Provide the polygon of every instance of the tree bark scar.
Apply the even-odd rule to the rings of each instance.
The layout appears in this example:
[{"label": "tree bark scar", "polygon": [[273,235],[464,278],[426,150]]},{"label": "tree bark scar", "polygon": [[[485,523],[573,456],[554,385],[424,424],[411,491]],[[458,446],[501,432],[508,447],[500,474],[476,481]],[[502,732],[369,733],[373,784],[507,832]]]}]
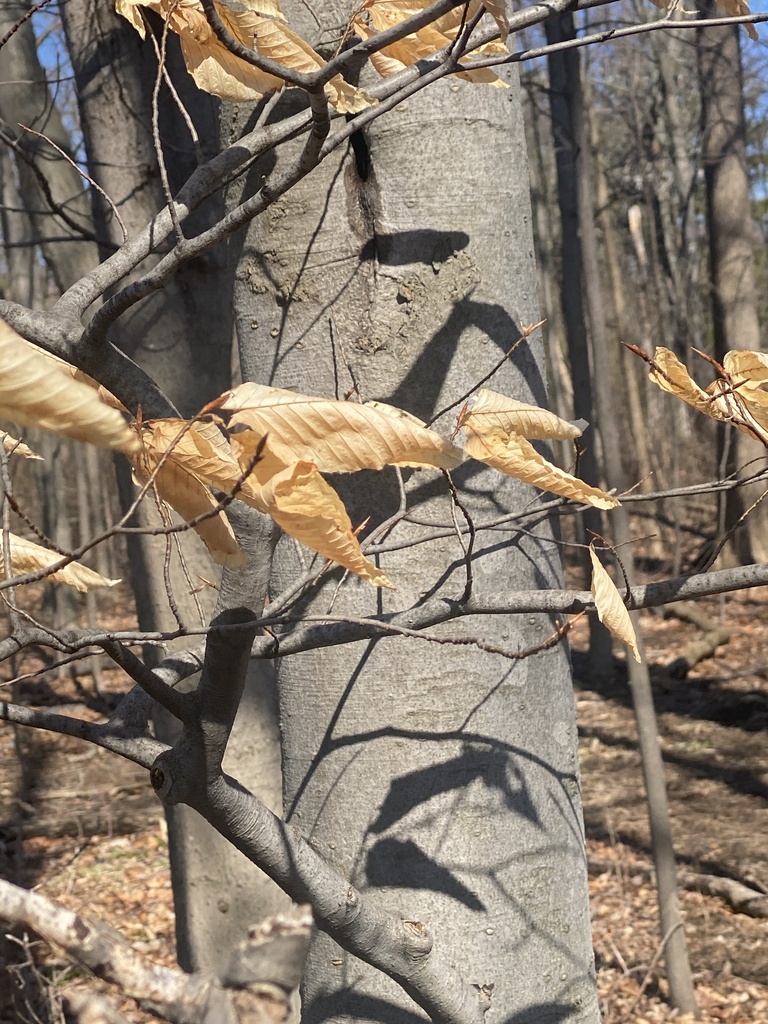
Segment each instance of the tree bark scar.
[{"label": "tree bark scar", "polygon": [[370,154],[363,130],[358,129],[350,136],[349,143],[354,155],[357,174],[361,181],[365,182],[368,178],[371,164],[370,159]]},{"label": "tree bark scar", "polygon": [[347,204],[349,221],[355,233],[362,241],[360,256],[361,262],[373,261],[375,265],[379,257],[377,238],[377,224],[380,207],[379,189],[368,143],[362,128],[352,134],[349,141],[351,160],[347,162],[346,175]]}]

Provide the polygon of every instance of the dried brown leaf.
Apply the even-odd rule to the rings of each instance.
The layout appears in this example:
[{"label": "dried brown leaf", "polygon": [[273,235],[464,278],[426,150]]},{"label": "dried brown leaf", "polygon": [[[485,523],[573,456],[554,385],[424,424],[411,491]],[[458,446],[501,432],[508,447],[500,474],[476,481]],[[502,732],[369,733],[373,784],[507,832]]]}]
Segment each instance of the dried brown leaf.
[{"label": "dried brown leaf", "polygon": [[541,489],[602,509],[610,509],[619,505],[619,501],[608,493],[598,488],[592,487],[550,463],[539,453],[527,439],[513,433],[506,433],[495,428],[479,431],[466,424],[466,438],[465,450],[468,455],[506,474]]},{"label": "dried brown leaf", "polygon": [[663,347],[656,347],[654,355],[655,366],[651,368],[649,376],[652,381],[663,390],[675,395],[696,409],[715,419],[724,420],[729,418],[727,411],[723,410],[719,402],[700,387],[690,376],[686,368],[672,351]]},{"label": "dried brown leaf", "polygon": [[599,618],[613,636],[628,647],[637,662],[641,661],[635,631],[628,611],[614,583],[599,559],[592,544],[589,550],[593,569],[591,588]]},{"label": "dried brown leaf", "polygon": [[[199,0],[117,0],[116,8],[144,37],[144,26],[139,7],[144,6],[157,12],[179,36],[186,66],[199,88],[232,102],[253,102],[270,92],[280,90],[284,83],[282,78],[264,72],[236,56],[220,41],[211,28]],[[216,2],[217,13],[232,36],[244,46],[292,71],[312,73],[323,67],[325,62],[301,37],[286,26],[276,0],[248,0],[246,4],[232,6],[223,2]],[[325,86],[329,101],[343,113],[355,113],[377,102],[361,89],[356,89],[337,75]]]},{"label": "dried brown leaf", "polygon": [[300,461],[276,474],[248,503],[272,517],[283,530],[307,546],[380,587],[395,589],[384,573],[364,557],[345,508],[338,495],[320,474],[312,462]]},{"label": "dried brown leaf", "polygon": [[[461,26],[481,8],[478,0],[471,0],[466,16],[463,7],[457,8],[414,33],[409,34],[372,55],[371,60],[374,67],[382,77],[387,77],[417,62],[431,57],[454,41]],[[405,3],[398,0],[365,0],[353,22],[355,31],[364,41],[371,38],[377,33],[390,28],[429,6],[429,0],[409,0]],[[507,84],[502,82],[491,68],[481,68],[465,72],[459,72],[456,76],[471,82],[489,84],[504,88]],[[508,54],[503,44],[492,42],[475,50],[473,55]],[[461,62],[472,60],[468,55]]]},{"label": "dried brown leaf", "polygon": [[[12,571],[17,576],[34,573],[47,568],[62,560],[62,556],[58,553],[11,533],[9,537]],[[44,579],[66,584],[74,587],[82,593],[97,588],[115,586],[120,580],[110,580],[77,561],[73,561],[48,576]],[[0,570],[4,572],[4,563],[2,546],[0,543]]]},{"label": "dried brown leaf", "polygon": [[221,408],[232,411],[231,426],[246,429],[236,435],[243,450],[253,452],[265,436],[269,452],[287,466],[297,461],[312,461],[321,472],[352,472],[364,469],[380,469],[389,464],[452,469],[463,460],[462,452],[415,417],[382,403],[361,404],[307,396],[281,389],[247,383],[225,394]]},{"label": "dried brown leaf", "polygon": [[5,451],[10,454],[14,454],[24,458],[43,461],[43,457],[35,452],[22,441],[15,438],[6,432],[0,430],[0,436],[2,439],[2,446]]},{"label": "dried brown leaf", "polygon": [[474,431],[482,433],[489,430],[495,429],[504,433],[514,433],[530,439],[559,439],[572,440],[580,436],[582,431],[579,427],[562,419],[550,411],[521,402],[487,389],[480,389],[474,396],[470,407],[465,410],[459,418],[459,426],[469,425]]},{"label": "dried brown leaf", "polygon": [[60,371],[53,362],[14,332],[4,321],[0,320],[0,415],[24,426],[36,426],[58,434],[116,450],[130,451],[137,449],[138,441],[119,412],[105,405],[93,388]]},{"label": "dried brown leaf", "polygon": [[[218,503],[199,474],[216,463],[218,456],[212,454],[210,448],[204,451],[206,442],[203,434],[198,447],[198,436],[185,420],[157,420],[148,422],[139,427],[142,444],[140,451],[130,457],[139,484],[145,485],[152,480],[160,498],[173,508],[184,521],[188,522],[213,511]],[[224,512],[220,510],[193,526],[216,563],[232,568],[237,568],[245,564],[247,557],[238,544]],[[233,457],[234,480],[239,473],[239,468]],[[222,469],[222,475],[230,470]]]}]

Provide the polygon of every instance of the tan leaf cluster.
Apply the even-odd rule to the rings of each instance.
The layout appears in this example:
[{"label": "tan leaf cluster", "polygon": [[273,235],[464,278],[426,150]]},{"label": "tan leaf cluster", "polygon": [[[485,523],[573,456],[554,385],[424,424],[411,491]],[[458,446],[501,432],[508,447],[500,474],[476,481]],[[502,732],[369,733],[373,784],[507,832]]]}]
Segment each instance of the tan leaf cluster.
[{"label": "tan leaf cluster", "polygon": [[215,562],[230,568],[237,568],[245,564],[247,557],[239,546],[226,516],[222,510],[216,510],[217,500],[210,491],[205,480],[217,470],[228,485],[220,487],[225,491],[230,490],[230,477],[226,473],[231,467],[236,481],[239,470],[236,462],[231,466],[215,451],[215,445],[197,427],[216,426],[205,424],[200,425],[177,419],[160,419],[146,422],[134,427],[141,444],[138,451],[129,456],[136,479],[140,485],[152,484],[161,500],[167,503],[187,522],[206,516],[193,527],[203,541]]},{"label": "tan leaf cluster", "polygon": [[723,375],[717,378],[704,390],[691,378],[682,362],[668,349],[657,346],[651,363],[650,378],[663,390],[674,394],[688,404],[716,420],[732,423],[736,428],[768,445],[768,357],[765,353],[737,350],[726,353],[723,362]]},{"label": "tan leaf cluster", "polygon": [[[143,6],[158,13],[179,37],[186,66],[198,86],[205,91],[232,102],[253,102],[267,93],[282,89],[282,78],[264,72],[231,53],[211,29],[199,0],[116,0],[116,9],[144,37],[146,31],[141,10]],[[285,25],[277,0],[250,0],[245,4],[231,5],[223,1],[216,3],[216,10],[232,36],[244,46],[292,71],[304,73],[316,72],[326,63],[302,38]],[[341,113],[356,113],[376,102],[363,90],[354,88],[337,75],[325,86],[328,99]]]},{"label": "tan leaf cluster", "polygon": [[36,426],[58,434],[116,450],[130,451],[137,449],[137,440],[120,413],[103,402],[94,388],[64,372],[47,356],[19,336],[4,321],[0,320],[0,416],[23,426]]},{"label": "tan leaf cluster", "polygon": [[[209,489],[236,494],[239,499],[274,519],[284,531],[312,549],[379,586],[392,586],[383,573],[364,557],[343,503],[321,473],[382,468],[385,464],[457,465],[463,454],[418,421],[386,406],[367,407],[321,399],[249,383],[224,394],[217,404],[231,413],[229,439],[215,422],[189,424],[179,420],[155,420],[142,425],[143,456],[133,462],[139,479],[148,480],[153,471],[159,495],[188,521],[216,504]],[[223,514],[218,517],[195,526],[215,559],[226,564],[239,564],[240,552],[223,531],[230,530]]]},{"label": "tan leaf cluster", "polygon": [[[37,572],[46,569],[62,560],[62,556],[58,553],[11,533],[9,539],[12,572],[15,577]],[[66,584],[75,587],[78,591],[83,592],[102,587],[110,587],[118,584],[120,580],[110,580],[77,561],[73,561],[45,577],[45,579]],[[2,544],[0,544],[0,571],[4,572],[4,561]]]},{"label": "tan leaf cluster", "polygon": [[248,382],[223,394],[209,406],[228,416],[226,429],[219,420],[160,419],[135,425],[142,449],[131,458],[138,481],[153,484],[159,495],[187,521],[207,517],[194,526],[218,563],[238,567],[244,559],[224,513],[216,510],[216,493],[230,494],[270,517],[287,533],[315,551],[378,586],[392,586],[386,576],[362,554],[357,535],[341,500],[322,474],[377,470],[389,465],[450,470],[461,464],[467,454],[538,487],[603,508],[612,508],[619,502],[607,493],[591,487],[547,462],[526,438],[576,438],[580,428],[546,411],[486,390],[478,392],[471,410],[465,409],[459,420],[467,435],[466,453],[410,414],[381,402],[361,404],[315,397]]},{"label": "tan leaf cluster", "polygon": [[518,402],[488,390],[480,390],[471,408],[465,408],[459,416],[458,426],[464,429],[466,437],[465,448],[466,454],[504,473],[544,490],[603,509],[615,508],[619,503],[617,499],[601,489],[590,486],[547,461],[533,446],[528,439],[572,439],[580,435],[580,429],[555,415],[537,407]]},{"label": "tan leaf cluster", "polygon": [[[503,41],[509,31],[503,0],[494,0],[484,5],[478,0],[470,0],[466,8],[462,5],[417,31],[371,55],[371,62],[381,77],[388,77],[421,60],[429,58],[455,41],[463,26],[477,14],[483,6],[495,17]],[[377,33],[388,29],[428,7],[433,0],[364,0],[353,21],[354,30],[364,40],[370,39]],[[456,76],[471,82],[491,84],[500,87],[507,87],[490,68],[481,68],[461,73]],[[473,56],[509,55],[503,43],[491,42],[473,51]],[[462,61],[467,62],[472,57],[465,57]]]},{"label": "tan leaf cluster", "polygon": [[635,631],[628,611],[614,583],[599,559],[592,544],[589,549],[593,572],[591,588],[599,618],[613,636],[628,647],[637,662],[641,662]]}]

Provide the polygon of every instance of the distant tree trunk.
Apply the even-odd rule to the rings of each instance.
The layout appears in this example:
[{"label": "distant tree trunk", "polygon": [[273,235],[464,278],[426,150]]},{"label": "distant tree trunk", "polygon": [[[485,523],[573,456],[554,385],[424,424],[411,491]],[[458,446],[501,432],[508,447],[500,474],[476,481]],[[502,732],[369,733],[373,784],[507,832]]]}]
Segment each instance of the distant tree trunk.
[{"label": "distant tree trunk", "polygon": [[[554,225],[557,197],[551,169],[551,149],[547,147],[547,138],[551,139],[548,116],[542,108],[546,87],[543,77],[541,83],[527,78],[524,87],[527,101],[525,107],[532,203],[534,220],[534,236],[537,243],[537,266],[542,317],[547,319],[542,328],[546,348],[550,406],[563,419],[571,419],[575,414],[573,408],[573,391],[566,356],[566,342],[560,307],[554,259],[557,244]],[[561,442],[559,454],[567,465],[572,460],[573,448],[569,442]]]},{"label": "distant tree trunk", "polygon": [[[20,195],[31,222],[33,237],[41,239],[40,248],[60,290],[64,290],[91,270],[99,260],[95,242],[83,240],[92,232],[91,206],[84,180],[77,170],[46,141],[21,129],[20,124],[41,133],[67,153],[72,152],[71,139],[49,89],[46,74],[40,64],[32,21],[26,20],[2,49],[2,87],[0,91],[0,116],[4,133],[14,139],[17,145],[16,167]],[[29,4],[15,0],[6,0],[0,7],[0,38],[28,12]],[[47,184],[47,191],[41,186],[40,174]]]},{"label": "distant tree trunk", "polygon": [[[689,45],[678,32],[653,33],[652,44],[656,55],[661,93],[657,121],[667,153],[672,188],[667,189],[667,201],[671,207],[670,218],[674,226],[670,237],[677,251],[677,288],[672,313],[675,325],[674,339],[679,349],[687,351],[691,344],[697,345],[705,333],[701,297],[701,241],[696,212],[696,184],[697,168],[691,141],[696,136],[699,102],[694,85],[696,69]],[[678,19],[686,16],[679,8],[675,15]]]},{"label": "distant tree trunk", "polygon": [[[568,98],[569,132],[573,147],[573,167],[577,201],[578,233],[574,246],[578,248],[588,306],[596,371],[594,382],[606,477],[621,491],[626,485],[622,453],[622,435],[614,401],[614,386],[611,378],[612,358],[608,343],[600,277],[594,214],[594,177],[591,164],[591,150],[585,116],[579,53],[573,50],[561,55],[567,60],[565,83]],[[658,739],[658,730],[647,663],[638,663],[627,654],[627,663],[641,751],[658,888],[660,917],[671,1002],[684,1013],[696,1013],[697,1009],[677,892],[676,869],[663,765]],[[612,511],[611,523],[629,585],[636,584],[629,515],[624,506]],[[563,39],[575,36],[572,14],[560,15]],[[633,615],[634,623],[641,649],[643,644],[637,617]]]},{"label": "distant tree trunk", "polygon": [[[570,79],[576,51],[552,52],[548,57],[551,119],[557,174],[557,191],[561,225],[561,266],[560,299],[567,343],[573,390],[574,415],[590,424],[580,462],[580,474],[585,481],[594,485],[600,484],[596,453],[597,428],[593,397],[591,361],[582,289],[582,257],[580,244],[575,142],[572,133]],[[597,677],[610,678],[613,674],[612,639],[595,614],[589,616],[590,636],[590,669]],[[575,37],[573,19],[569,15],[549,18],[545,24],[547,41],[551,44]],[[591,533],[602,534],[602,517],[598,509],[590,508],[581,514],[583,540]],[[582,568],[587,581],[590,577],[589,561],[585,551],[582,558]]]},{"label": "distant tree trunk", "polygon": [[[711,294],[715,340],[715,355],[719,360],[730,349],[761,349],[754,272],[755,233],[751,214],[746,156],[746,140],[739,26],[722,26],[697,29],[703,132],[703,159],[705,172],[710,253]],[[747,529],[742,529],[728,542],[721,556],[724,565],[768,560],[768,502],[764,502],[749,514]],[[764,446],[727,426],[719,432],[721,459],[726,451],[727,472],[737,471],[744,476],[756,473],[768,464]],[[766,488],[764,484],[726,492],[725,527],[729,529]],[[704,18],[716,16],[714,0],[699,7]],[[733,431],[729,439],[725,431]]]}]

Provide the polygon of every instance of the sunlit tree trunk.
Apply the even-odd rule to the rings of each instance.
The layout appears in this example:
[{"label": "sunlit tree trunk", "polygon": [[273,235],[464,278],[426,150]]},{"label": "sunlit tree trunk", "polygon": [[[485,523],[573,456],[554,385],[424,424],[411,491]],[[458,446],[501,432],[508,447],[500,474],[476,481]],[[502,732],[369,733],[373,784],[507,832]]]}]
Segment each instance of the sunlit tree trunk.
[{"label": "sunlit tree trunk", "polygon": [[[598,1020],[587,915],[574,711],[567,659],[562,647],[517,663],[470,647],[381,640],[298,655],[279,663],[285,813],[314,846],[352,881],[413,922],[422,921],[468,982],[494,988],[487,1021],[592,1021]],[[242,255],[235,297],[244,376],[313,394],[390,402],[426,420],[457,402],[500,361],[504,364],[489,386],[524,399],[545,401],[540,345],[521,343],[506,362],[503,357],[537,315],[525,151],[517,82],[504,91],[451,81],[410,99],[355,140],[355,146],[326,162],[253,225]],[[328,571],[293,610],[296,615],[354,615],[406,607],[437,591],[460,599],[466,583],[461,544],[456,536],[412,547],[424,527],[403,522],[387,534],[381,565],[398,588],[394,595]],[[303,996],[304,1020],[404,1020],[403,997],[394,984],[319,935],[310,954]],[[542,524],[542,540],[506,542],[503,532],[479,537],[473,585],[481,594],[505,585],[538,586],[559,578],[558,557]],[[524,505],[532,495],[469,464],[454,475],[469,513],[480,522]],[[400,495],[395,471],[338,481],[356,525],[369,518],[368,535],[398,510]],[[469,630],[510,651],[532,647],[551,633],[555,623],[544,616],[475,621]],[[441,476],[404,471],[404,495],[419,520],[451,525],[450,490]],[[305,574],[311,559],[288,537],[278,545],[274,576],[276,593]],[[289,21],[316,40],[319,27],[301,3],[284,4]],[[329,5],[313,4],[313,13],[328,28],[345,22]],[[458,407],[437,421],[448,432]],[[468,635],[454,624],[439,635]]]}]

